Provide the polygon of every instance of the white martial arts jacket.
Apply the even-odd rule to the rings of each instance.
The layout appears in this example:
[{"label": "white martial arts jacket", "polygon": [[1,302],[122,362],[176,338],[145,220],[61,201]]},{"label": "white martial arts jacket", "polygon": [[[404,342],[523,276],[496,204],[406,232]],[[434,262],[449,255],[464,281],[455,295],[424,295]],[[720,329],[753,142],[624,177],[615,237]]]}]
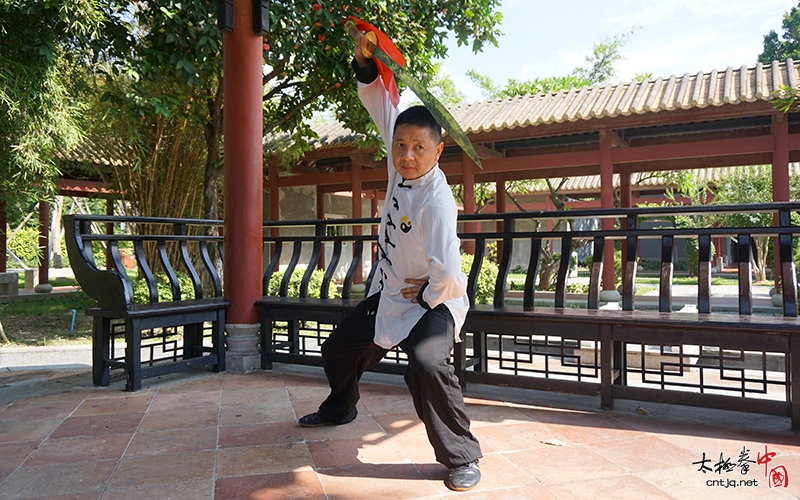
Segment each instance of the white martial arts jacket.
[{"label": "white martial arts jacket", "polygon": [[452,314],[455,326],[453,334],[457,342],[469,307],[468,297],[466,293],[467,278],[461,270],[460,243],[456,233],[457,207],[445,176],[437,163],[432,170],[418,179],[406,180],[394,169],[392,157],[392,141],[395,121],[399,112],[391,103],[381,78],[376,78],[370,84],[359,83],[359,96],[379,130],[387,149],[388,185],[381,219],[378,246],[379,266],[368,294],[382,293],[376,316],[375,343],[387,349],[394,347],[407,337],[412,329],[426,311],[421,305],[403,297],[400,290],[409,286],[403,279],[429,277],[429,282],[421,297],[432,309],[444,303]]}]

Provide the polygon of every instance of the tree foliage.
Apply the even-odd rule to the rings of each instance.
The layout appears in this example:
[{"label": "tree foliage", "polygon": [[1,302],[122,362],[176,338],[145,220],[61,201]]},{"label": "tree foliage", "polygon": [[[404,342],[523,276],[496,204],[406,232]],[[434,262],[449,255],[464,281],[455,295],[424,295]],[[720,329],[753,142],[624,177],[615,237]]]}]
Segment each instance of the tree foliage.
[{"label": "tree foliage", "polygon": [[[338,1],[321,2],[277,1],[270,4],[270,32],[264,39],[264,134],[290,134],[285,147],[268,155],[289,166],[308,148],[308,141],[313,135],[309,120],[315,112],[327,111],[356,131],[370,130],[367,141],[378,140],[368,116],[359,103],[350,62],[353,42],[342,27],[342,20],[349,15],[360,16],[384,30],[405,54],[411,69],[425,80],[434,74],[433,58],[442,58],[446,54],[445,38],[452,33],[460,45],[471,43],[474,50],[480,50],[485,43],[497,44],[499,14],[496,10],[499,0],[400,2]],[[204,204],[206,217],[216,218],[218,184],[224,159],[221,35],[217,27],[216,3],[209,0],[133,0],[116,3],[111,47],[115,53],[107,75],[116,90],[104,96],[118,109],[123,102],[127,113],[133,112],[148,124],[157,118],[170,119],[180,116],[202,128],[205,141]]]},{"label": "tree foliage", "polygon": [[604,39],[594,43],[591,53],[585,57],[585,65],[576,68],[568,75],[555,76],[525,80],[520,80],[509,78],[505,87],[501,87],[494,83],[491,78],[474,70],[469,70],[467,74],[481,89],[484,95],[491,99],[502,99],[521,95],[554,92],[604,83],[610,80],[615,74],[615,64],[623,58],[621,50],[633,34],[634,30],[625,33]]},{"label": "tree foliage", "polygon": [[758,57],[758,61],[764,64],[769,64],[775,60],[782,61],[788,58],[792,58],[796,60],[800,57],[800,3],[797,7],[790,8],[790,11],[784,14],[782,22],[783,34],[779,35],[775,30],[772,30],[763,37],[763,51]]},{"label": "tree foliage", "polygon": [[96,0],[0,0],[0,126],[0,199],[13,203],[38,198],[51,191],[58,169],[53,157],[58,150],[70,148],[81,139],[83,131],[81,120],[84,106],[81,96],[86,75],[80,68],[88,66],[87,42],[98,32],[103,22],[103,15]]},{"label": "tree foliage", "polygon": [[[744,169],[740,169],[716,182],[714,188],[714,196],[713,203],[718,204],[768,203],[773,201],[772,178],[771,167],[767,165]],[[749,213],[741,212],[721,215],[720,220],[726,226],[740,227],[773,226],[773,216],[769,213]],[[766,281],[766,271],[772,238],[753,236],[756,252],[753,262],[754,277],[756,281]],[[800,195],[800,179],[795,176],[790,179],[790,198],[796,200]]]}]

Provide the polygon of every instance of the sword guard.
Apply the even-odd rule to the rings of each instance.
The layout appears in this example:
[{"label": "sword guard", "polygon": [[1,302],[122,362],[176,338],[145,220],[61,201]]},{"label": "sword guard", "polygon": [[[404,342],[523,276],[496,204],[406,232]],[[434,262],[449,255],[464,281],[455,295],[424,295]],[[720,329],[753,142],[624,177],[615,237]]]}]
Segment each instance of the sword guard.
[{"label": "sword guard", "polygon": [[373,57],[375,49],[376,49],[378,44],[377,40],[377,36],[373,31],[368,31],[364,33],[361,42],[361,49],[363,56],[369,59]]},{"label": "sword guard", "polygon": [[[365,58],[370,59],[372,58],[377,47],[378,41],[376,33],[372,31],[364,31],[361,41],[361,48],[362,54]],[[360,32],[353,21],[349,20],[344,24],[349,34],[353,39],[357,39]]]}]

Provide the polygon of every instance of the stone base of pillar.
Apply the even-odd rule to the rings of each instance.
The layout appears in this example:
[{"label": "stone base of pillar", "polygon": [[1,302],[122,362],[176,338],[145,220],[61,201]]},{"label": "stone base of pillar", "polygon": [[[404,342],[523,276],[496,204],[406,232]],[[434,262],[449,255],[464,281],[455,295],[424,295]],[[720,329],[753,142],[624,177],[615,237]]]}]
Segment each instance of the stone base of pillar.
[{"label": "stone base of pillar", "polygon": [[260,368],[260,354],[258,349],[260,324],[229,324],[225,325],[226,333],[226,339],[227,349],[225,362],[227,371],[239,373],[246,373]]},{"label": "stone base of pillar", "polygon": [[614,302],[619,301],[620,297],[621,297],[620,293],[616,290],[601,290],[599,293],[599,300],[602,302]]},{"label": "stone base of pillar", "polygon": [[34,287],[34,291],[37,293],[50,293],[53,289],[52,285],[48,283],[40,283]]}]

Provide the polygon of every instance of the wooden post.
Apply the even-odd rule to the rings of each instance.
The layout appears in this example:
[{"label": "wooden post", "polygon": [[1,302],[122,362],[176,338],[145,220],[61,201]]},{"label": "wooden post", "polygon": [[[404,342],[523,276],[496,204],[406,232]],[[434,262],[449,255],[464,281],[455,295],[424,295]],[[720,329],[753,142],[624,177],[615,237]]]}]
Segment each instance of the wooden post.
[{"label": "wooden post", "polygon": [[[497,214],[505,213],[507,209],[506,204],[506,196],[505,191],[506,187],[504,175],[499,173],[496,182],[496,194],[495,209]],[[498,240],[497,247],[497,251],[498,259],[503,253],[503,242]],[[496,221],[496,227],[498,232],[502,232],[504,229],[504,221]]]},{"label": "wooden post", "polygon": [[[106,203],[106,215],[110,217],[114,215],[113,206],[113,200],[107,198]],[[112,265],[113,267],[110,248],[107,245],[105,254],[106,256],[106,269],[111,269]],[[105,223],[106,235],[114,235],[114,227],[113,223]]]},{"label": "wooden post", "polygon": [[[629,170],[620,170],[620,200],[622,208],[630,208],[632,205],[632,197],[631,174]],[[627,261],[627,250],[626,245],[622,244],[622,261],[624,266]],[[621,221],[624,227],[625,222]],[[637,255],[638,253],[638,243],[637,245]]]},{"label": "wooden post", "polygon": [[[351,171],[352,193],[352,218],[362,218],[362,192],[361,169],[361,155],[355,155],[351,157]],[[363,265],[359,264],[352,282],[358,284],[363,283]],[[362,226],[358,225],[353,225],[353,235],[359,236],[362,235]]]},{"label": "wooden post", "polygon": [[[613,173],[612,144],[611,135],[605,131],[600,130],[600,166],[601,188],[601,208],[613,208]],[[603,290],[615,290],[614,261],[614,245],[612,240],[606,238],[605,247],[602,286]],[[613,219],[605,217],[602,221],[602,230],[613,230],[614,226]]]},{"label": "wooden post", "polygon": [[[789,187],[789,157],[788,134],[788,118],[784,113],[772,115],[773,156],[772,161],[772,179],[773,201],[778,202],[790,201]],[[781,272],[779,241],[776,237],[773,242],[774,246],[774,256],[773,275],[777,292],[781,290],[780,276]],[[779,214],[775,213],[774,218],[774,225],[779,225]]]},{"label": "wooden post", "polygon": [[[280,221],[280,190],[278,182],[279,170],[277,165],[269,165],[269,172],[268,186],[269,192],[269,221]],[[276,227],[272,227],[270,230],[270,236],[276,237],[280,235],[280,229]],[[270,258],[271,258],[275,248],[275,243],[270,246]]]},{"label": "wooden post", "polygon": [[[316,186],[316,218],[321,221],[325,219],[325,194],[323,190],[322,186]],[[325,248],[323,243],[320,250],[320,255],[317,262],[317,269],[324,269],[325,263]]]},{"label": "wooden post", "polygon": [[49,216],[49,203],[45,201],[39,201],[39,247],[42,254],[42,259],[39,268],[39,285],[49,284]]},{"label": "wooden post", "polygon": [[[375,190],[371,199],[371,206],[370,206],[372,218],[378,218],[380,214],[379,213],[379,202],[378,198],[379,194],[377,190]],[[378,264],[377,253],[377,243],[373,243],[371,246],[371,250],[370,255],[372,259],[371,264],[373,267]],[[371,227],[371,235],[379,235],[379,225],[374,223]]]},{"label": "wooden post", "polygon": [[[474,172],[474,162],[464,152],[462,155],[462,169],[463,197],[464,215],[470,215],[475,213]],[[465,254],[474,254],[475,249],[475,245],[474,241],[465,241],[463,244]],[[473,233],[477,231],[477,226],[475,222],[466,222],[464,225],[464,231],[468,233]]]}]

